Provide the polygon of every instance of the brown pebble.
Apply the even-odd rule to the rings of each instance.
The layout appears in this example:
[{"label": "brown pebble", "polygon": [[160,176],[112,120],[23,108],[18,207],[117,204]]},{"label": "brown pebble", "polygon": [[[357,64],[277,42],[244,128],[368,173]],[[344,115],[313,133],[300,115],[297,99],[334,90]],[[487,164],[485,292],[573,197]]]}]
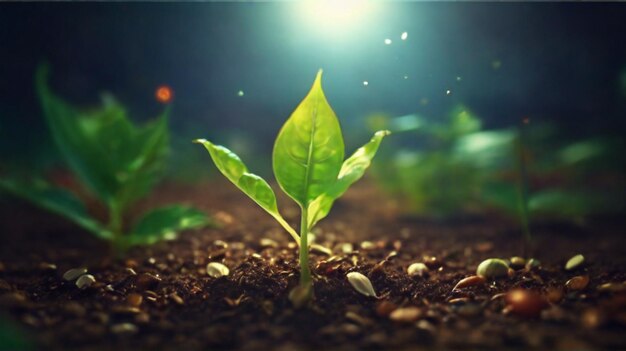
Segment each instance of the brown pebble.
[{"label": "brown pebble", "polygon": [[143,299],[142,295],[141,295],[137,293],[132,293],[127,296],[126,300],[129,305],[135,307],[139,307],[142,303]]},{"label": "brown pebble", "polygon": [[475,286],[484,284],[486,280],[484,277],[478,276],[474,276],[466,277],[458,282],[453,289],[453,290],[460,289],[471,286]]},{"label": "brown pebble", "polygon": [[136,276],[135,285],[139,290],[155,290],[161,280],[161,279],[151,274],[147,273],[142,273]]},{"label": "brown pebble", "polygon": [[422,315],[422,310],[417,307],[402,307],[404,308],[399,308],[390,313],[389,318],[396,322],[408,323],[417,321]]},{"label": "brown pebble", "polygon": [[383,317],[388,317],[396,308],[397,310],[397,305],[391,302],[387,301],[383,301],[379,303],[378,303],[376,307],[376,312],[378,316]]},{"label": "brown pebble", "polygon": [[590,279],[589,276],[585,275],[586,276],[576,276],[572,278],[565,283],[565,287],[569,290],[572,291],[576,291],[585,289],[589,283]]},{"label": "brown pebble", "polygon": [[552,286],[547,289],[545,295],[547,300],[551,303],[557,303],[562,300],[562,299],[564,295],[564,290],[562,287],[558,286]]},{"label": "brown pebble", "polygon": [[543,296],[530,290],[516,289],[507,293],[507,295],[505,299],[508,305],[507,306],[510,312],[522,317],[533,318],[538,317],[543,309],[549,306]]}]

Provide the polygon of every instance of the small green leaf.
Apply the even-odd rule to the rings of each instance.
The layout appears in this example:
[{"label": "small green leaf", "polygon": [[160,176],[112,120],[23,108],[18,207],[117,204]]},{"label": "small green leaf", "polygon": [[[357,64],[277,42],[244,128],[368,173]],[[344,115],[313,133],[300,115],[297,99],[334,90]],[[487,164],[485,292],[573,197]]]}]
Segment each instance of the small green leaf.
[{"label": "small green leaf", "polygon": [[309,228],[313,227],[317,222],[325,217],[329,212],[335,200],[343,195],[344,192],[354,183],[362,177],[376,154],[382,140],[386,136],[390,134],[389,130],[377,131],[368,143],[356,150],[354,154],[344,161],[336,181],[327,191],[317,197],[309,206],[308,216]]},{"label": "small green leaf", "polygon": [[242,191],[279,222],[299,244],[299,236],[291,226],[283,219],[278,210],[276,197],[272,189],[266,181],[257,175],[250,173],[245,165],[237,155],[228,149],[222,146],[214,144],[204,139],[198,139],[193,142],[201,144],[206,148],[219,171]]},{"label": "small green leaf", "polygon": [[130,245],[143,244],[151,244],[161,240],[168,240],[175,239],[180,231],[188,229],[203,227],[212,223],[205,213],[196,209],[180,205],[173,205],[151,210],[140,219],[135,225],[130,236],[127,239]]},{"label": "small green leaf", "polygon": [[89,216],[80,200],[68,191],[58,188],[54,188],[42,180],[26,184],[8,180],[0,180],[0,188],[16,196],[23,198],[40,207],[63,216],[95,234],[99,237],[104,239],[108,239],[112,238],[112,234],[106,230],[97,222],[91,218]]},{"label": "small green leaf", "polygon": [[273,168],[277,181],[282,189],[303,208],[309,207],[310,202],[326,191],[336,182],[344,156],[344,143],[339,123],[332,109],[325,98],[321,85],[322,70],[320,70],[309,93],[295,110],[279,132],[273,150]]}]

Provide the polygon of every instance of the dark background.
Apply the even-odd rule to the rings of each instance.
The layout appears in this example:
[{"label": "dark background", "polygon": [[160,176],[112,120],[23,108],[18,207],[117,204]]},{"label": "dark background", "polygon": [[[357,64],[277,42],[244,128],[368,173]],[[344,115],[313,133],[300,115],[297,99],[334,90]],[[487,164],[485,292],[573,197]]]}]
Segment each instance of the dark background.
[{"label": "dark background", "polygon": [[[384,3],[356,27],[337,27],[334,33],[321,35],[311,23],[307,24],[295,3],[0,3],[0,161],[14,163],[35,158],[51,146],[34,91],[33,76],[37,65],[45,60],[52,66],[52,88],[72,103],[92,105],[99,103],[99,93],[107,90],[127,105],[134,120],[147,120],[164,108],[153,99],[158,84],[168,84],[176,91],[171,121],[175,132],[185,137],[209,137],[220,142],[248,141],[260,144],[256,151],[268,151],[280,126],[308,90],[318,68],[324,68],[324,90],[343,124],[348,146],[363,142],[351,136],[362,132],[367,115],[380,112],[393,116],[419,113],[437,120],[459,102],[467,106],[490,127],[509,126],[524,117],[557,123],[565,133],[578,137],[596,134],[623,134],[626,111],[626,3]],[[409,36],[405,42],[398,37],[405,30]],[[384,38],[392,38],[393,45],[384,45]]]}]

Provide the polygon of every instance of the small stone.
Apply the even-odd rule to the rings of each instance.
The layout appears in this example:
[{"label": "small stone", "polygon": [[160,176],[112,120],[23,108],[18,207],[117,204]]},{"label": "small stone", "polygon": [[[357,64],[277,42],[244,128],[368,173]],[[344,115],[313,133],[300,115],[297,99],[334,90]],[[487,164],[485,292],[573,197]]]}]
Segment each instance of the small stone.
[{"label": "small stone", "polygon": [[526,263],[525,267],[527,270],[531,270],[540,266],[541,265],[540,261],[534,258],[530,258]]},{"label": "small stone", "polygon": [[89,287],[94,284],[96,280],[94,276],[89,274],[82,274],[76,281],[76,286],[80,289],[85,289]]},{"label": "small stone", "polygon": [[349,282],[355,290],[364,295],[370,297],[377,297],[371,282],[366,276],[358,272],[351,272],[346,275]]},{"label": "small stone", "polygon": [[526,261],[524,258],[516,256],[515,256],[510,259],[511,266],[516,269],[519,269],[524,267],[526,263]]},{"label": "small stone", "polygon": [[115,334],[134,334],[138,332],[138,327],[131,323],[118,323],[120,324],[116,324],[111,327],[111,331]]},{"label": "small stone", "polygon": [[579,267],[583,263],[585,259],[583,255],[582,254],[578,254],[569,259],[565,265],[565,270],[570,271],[575,269]]},{"label": "small stone", "polygon": [[63,278],[67,281],[71,281],[75,280],[88,272],[87,268],[74,268],[67,271],[63,274]]},{"label": "small stone", "polygon": [[161,279],[149,273],[142,273],[138,275],[137,276],[135,282],[136,287],[140,290],[155,290],[155,289],[158,285],[160,283]]},{"label": "small stone", "polygon": [[143,299],[142,295],[141,295],[137,293],[132,293],[127,296],[126,300],[129,305],[135,307],[139,307],[142,303]]},{"label": "small stone", "polygon": [[402,307],[404,308],[399,308],[390,313],[389,317],[392,321],[406,323],[411,323],[417,321],[423,314],[421,309],[417,307]]},{"label": "small stone", "polygon": [[458,282],[453,289],[454,290],[460,289],[471,286],[475,286],[484,284],[487,280],[483,277],[479,276],[471,276],[463,279]]},{"label": "small stone", "polygon": [[419,276],[421,277],[428,273],[429,269],[424,263],[418,262],[419,263],[414,263],[410,265],[407,269],[407,272],[409,276]]},{"label": "small stone", "polygon": [[264,248],[274,248],[278,247],[278,243],[275,240],[267,238],[262,238],[260,241],[260,246]]},{"label": "small stone", "polygon": [[180,305],[184,305],[184,300],[175,292],[169,295],[170,299],[176,303],[176,304]]},{"label": "small stone", "polygon": [[208,264],[207,263],[206,270],[207,274],[212,277],[214,278],[218,278],[229,275],[229,268],[224,265],[218,262],[212,262]]},{"label": "small stone", "polygon": [[505,300],[508,304],[507,306],[510,312],[522,317],[533,318],[538,317],[543,309],[547,307],[548,305],[543,296],[529,290],[520,289],[516,289],[507,293]]},{"label": "small stone", "polygon": [[575,291],[582,290],[587,287],[588,284],[590,280],[589,276],[585,275],[586,276],[576,276],[572,278],[565,283],[566,288],[570,291]]},{"label": "small stone", "polygon": [[482,261],[477,269],[477,275],[483,277],[487,279],[492,279],[500,277],[504,277],[508,275],[509,268],[505,261],[500,259],[492,258]]}]

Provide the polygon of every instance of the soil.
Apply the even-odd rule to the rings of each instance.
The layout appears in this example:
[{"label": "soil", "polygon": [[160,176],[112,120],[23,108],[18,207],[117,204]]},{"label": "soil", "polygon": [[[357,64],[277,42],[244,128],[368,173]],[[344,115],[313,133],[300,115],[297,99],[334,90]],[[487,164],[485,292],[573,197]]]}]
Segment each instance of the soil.
[{"label": "soil", "polygon": [[[475,274],[478,263],[489,257],[525,256],[519,226],[494,215],[439,221],[416,218],[401,214],[400,206],[384,196],[370,182],[362,181],[337,202],[330,216],[318,225],[315,242],[332,250],[331,255],[315,250],[311,254],[315,299],[310,306],[294,310],[287,295],[298,282],[297,249],[291,239],[273,219],[226,181],[199,185],[165,184],[137,209],[174,202],[190,203],[212,214],[221,227],[184,232],[177,240],[131,249],[122,260],[110,256],[107,245],[64,220],[11,197],[0,204],[0,309],[43,350],[198,350],[221,349],[262,350],[343,350],[515,349],[586,350],[626,349],[626,247],[623,243],[624,220],[602,218],[579,225],[544,222],[533,227],[534,245],[528,252],[541,261],[540,267],[511,270],[508,276],[453,289],[460,280]],[[83,290],[62,278],[64,271],[85,266],[97,282]],[[345,277],[348,272],[360,272],[370,279],[379,298],[367,297],[356,291]],[[221,262],[231,270],[229,275],[215,279],[205,273],[208,262]],[[430,269],[425,275],[408,276],[406,267],[415,262],[424,262]],[[585,263],[571,271],[564,270],[564,263],[578,253],[585,255]],[[284,206],[285,217],[295,226],[300,215],[294,204]],[[510,292],[522,288],[522,302]],[[581,276],[566,288],[566,281]],[[289,200],[279,198],[280,204],[289,204]]]}]

